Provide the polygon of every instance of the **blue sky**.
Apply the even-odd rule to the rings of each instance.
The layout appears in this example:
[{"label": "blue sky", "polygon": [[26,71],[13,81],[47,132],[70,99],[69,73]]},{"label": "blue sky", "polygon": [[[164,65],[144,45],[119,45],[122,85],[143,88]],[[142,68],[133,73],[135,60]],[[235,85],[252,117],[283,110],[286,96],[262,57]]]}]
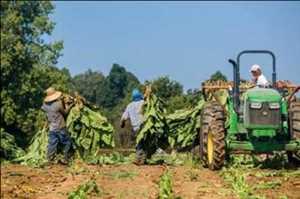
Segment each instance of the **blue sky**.
[{"label": "blue sky", "polygon": [[[124,66],[138,77],[141,82],[156,78],[162,75],[167,75],[183,84],[185,89],[192,88],[198,88],[203,80],[207,79],[215,70],[220,70],[230,78],[232,77],[232,66],[227,62],[228,58],[235,58],[240,51],[246,49],[270,49],[277,55],[277,66],[279,79],[288,79],[300,84],[300,2],[97,2],[93,2],[54,2],[56,8],[51,18],[57,23],[50,40],[64,40],[63,56],[59,60],[58,67],[68,67],[72,75],[84,72],[89,68],[102,72],[106,75],[114,62]],[[256,55],[243,56],[241,72],[244,78],[249,78],[249,68],[251,64],[258,63],[263,67],[266,76],[271,80],[271,60],[268,56]]]}]

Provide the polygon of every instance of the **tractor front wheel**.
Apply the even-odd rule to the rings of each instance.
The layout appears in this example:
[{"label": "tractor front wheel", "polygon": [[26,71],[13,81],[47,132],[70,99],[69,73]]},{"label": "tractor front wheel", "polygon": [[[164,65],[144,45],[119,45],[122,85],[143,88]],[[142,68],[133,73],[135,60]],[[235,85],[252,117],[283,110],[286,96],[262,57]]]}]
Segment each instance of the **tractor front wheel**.
[{"label": "tractor front wheel", "polygon": [[212,170],[216,170],[221,168],[224,164],[225,160],[225,116],[223,108],[219,103],[215,102],[211,102],[204,106],[201,119],[200,140],[200,156],[202,160],[204,168],[205,166]]}]

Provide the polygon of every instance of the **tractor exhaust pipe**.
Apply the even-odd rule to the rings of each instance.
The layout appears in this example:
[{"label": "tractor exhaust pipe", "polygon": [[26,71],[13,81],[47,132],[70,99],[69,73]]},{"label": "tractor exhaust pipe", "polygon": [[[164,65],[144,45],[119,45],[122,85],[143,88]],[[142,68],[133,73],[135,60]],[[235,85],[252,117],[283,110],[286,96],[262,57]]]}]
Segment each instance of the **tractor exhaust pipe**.
[{"label": "tractor exhaust pipe", "polygon": [[239,107],[239,97],[240,93],[239,89],[240,81],[240,74],[239,67],[235,61],[231,59],[227,60],[232,64],[233,68],[233,80],[234,84],[233,91],[233,103],[235,112],[238,113]]}]

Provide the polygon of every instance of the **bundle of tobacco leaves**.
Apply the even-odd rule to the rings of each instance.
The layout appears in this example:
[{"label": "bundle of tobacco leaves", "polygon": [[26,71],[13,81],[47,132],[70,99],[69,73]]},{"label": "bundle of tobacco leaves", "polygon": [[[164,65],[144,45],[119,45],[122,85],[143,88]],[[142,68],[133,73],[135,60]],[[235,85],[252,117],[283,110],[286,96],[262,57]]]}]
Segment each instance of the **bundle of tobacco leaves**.
[{"label": "bundle of tobacco leaves", "polygon": [[197,137],[200,127],[201,112],[205,102],[204,100],[201,100],[196,107],[195,107],[191,109],[185,109],[176,111],[173,113],[167,116],[167,122],[169,130],[168,136],[168,140],[172,148],[181,149],[183,148],[192,146],[192,145]]},{"label": "bundle of tobacco leaves", "polygon": [[[76,99],[78,100],[74,100],[74,105],[71,109],[67,117],[66,122],[67,130],[72,139],[76,157],[88,162],[92,160],[97,157],[98,150],[101,148],[109,148],[114,147],[114,128],[100,112],[91,108],[84,104],[84,101]],[[44,127],[42,130],[38,131],[32,139],[30,146],[28,147],[26,155],[23,156],[14,160],[15,162],[19,162],[22,164],[33,166],[39,166],[45,162],[46,162],[46,154],[48,142],[48,128]]]},{"label": "bundle of tobacco leaves", "polygon": [[166,119],[165,117],[166,111],[163,106],[163,102],[156,96],[152,93],[146,100],[144,106],[143,113],[144,111],[144,121],[139,132],[137,136],[136,142],[138,143],[141,142],[144,150],[149,154],[150,154],[154,153],[157,148],[164,148],[168,146],[167,134],[168,130]]}]

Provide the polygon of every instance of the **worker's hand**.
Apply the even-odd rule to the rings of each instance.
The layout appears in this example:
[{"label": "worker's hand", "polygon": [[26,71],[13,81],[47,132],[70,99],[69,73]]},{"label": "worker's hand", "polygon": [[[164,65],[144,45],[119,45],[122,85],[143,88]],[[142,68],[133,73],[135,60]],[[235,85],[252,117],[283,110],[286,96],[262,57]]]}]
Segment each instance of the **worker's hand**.
[{"label": "worker's hand", "polygon": [[121,120],[120,125],[121,128],[124,128],[125,126],[125,120]]},{"label": "worker's hand", "polygon": [[146,86],[146,91],[145,89],[144,97],[145,99],[149,97],[152,91],[152,89],[151,85],[147,85],[149,86]]}]

